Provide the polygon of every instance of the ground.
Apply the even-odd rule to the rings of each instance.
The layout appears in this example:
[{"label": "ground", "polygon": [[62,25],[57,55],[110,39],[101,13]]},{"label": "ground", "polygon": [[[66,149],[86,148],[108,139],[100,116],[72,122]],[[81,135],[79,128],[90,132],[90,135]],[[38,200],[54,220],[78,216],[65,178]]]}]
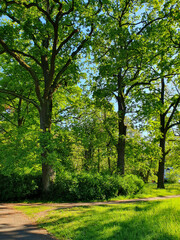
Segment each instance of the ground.
[{"label": "ground", "polygon": [[[18,204],[0,204],[0,239],[5,240],[17,239],[32,240],[50,240],[57,239],[52,236],[45,230],[41,228],[40,229],[36,223],[36,219],[34,219],[34,222],[21,212],[16,210],[15,207],[18,206],[28,205],[30,204],[20,203]],[[157,200],[163,200],[167,199],[180,197],[180,195],[174,195],[176,196],[156,197],[152,198],[136,199],[123,200],[115,201],[104,202],[82,203],[57,203],[59,204],[51,203],[46,204],[36,203],[30,205],[36,206],[38,207],[39,205],[44,206],[44,211],[38,214],[45,215],[51,210],[84,206],[91,206],[119,204],[150,201]]]}]

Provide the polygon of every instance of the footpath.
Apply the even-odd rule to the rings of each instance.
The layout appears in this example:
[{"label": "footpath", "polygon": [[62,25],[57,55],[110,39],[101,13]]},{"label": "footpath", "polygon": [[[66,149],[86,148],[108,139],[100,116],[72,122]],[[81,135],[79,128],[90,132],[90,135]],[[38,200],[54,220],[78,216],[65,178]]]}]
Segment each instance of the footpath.
[{"label": "footpath", "polygon": [[26,215],[15,209],[13,208],[16,206],[30,205],[33,206],[49,206],[53,208],[51,209],[57,209],[77,207],[84,206],[96,206],[100,205],[119,204],[129,203],[142,202],[149,201],[164,200],[172,198],[180,198],[180,195],[172,195],[174,196],[159,197],[139,199],[134,199],[122,200],[102,202],[77,203],[34,203],[30,204],[20,203],[4,203],[0,204],[0,240],[12,240],[16,239],[33,240],[53,240],[57,239],[50,235],[45,229],[39,228],[35,222],[33,223]]},{"label": "footpath", "polygon": [[45,229],[41,229],[26,216],[22,213],[19,211],[17,211],[12,207],[17,205],[15,204],[0,204],[0,240],[12,240],[16,239],[17,240],[23,239],[24,240],[53,240],[56,238],[51,237],[47,232]]}]

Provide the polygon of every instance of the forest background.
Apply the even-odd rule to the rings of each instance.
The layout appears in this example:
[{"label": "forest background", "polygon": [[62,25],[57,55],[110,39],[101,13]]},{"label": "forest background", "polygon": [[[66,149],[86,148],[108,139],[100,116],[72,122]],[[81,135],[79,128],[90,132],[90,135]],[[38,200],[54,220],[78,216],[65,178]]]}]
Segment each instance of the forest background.
[{"label": "forest background", "polygon": [[[143,182],[152,181],[157,183],[157,188],[164,188],[164,169],[169,166],[175,168],[174,177],[180,166],[180,143],[179,139],[180,109],[180,80],[179,76],[180,22],[179,1],[174,0],[166,1],[134,1],[130,0],[114,1],[103,0],[95,1],[80,1],[36,0],[11,1],[3,0],[0,5],[0,54],[1,61],[0,82],[0,125],[1,183],[7,183],[3,188],[2,199],[20,198],[44,194],[61,198],[78,199],[106,198],[132,190],[136,192],[143,186]],[[19,184],[19,190],[15,189],[13,184]],[[7,194],[10,187],[15,190]]]}]

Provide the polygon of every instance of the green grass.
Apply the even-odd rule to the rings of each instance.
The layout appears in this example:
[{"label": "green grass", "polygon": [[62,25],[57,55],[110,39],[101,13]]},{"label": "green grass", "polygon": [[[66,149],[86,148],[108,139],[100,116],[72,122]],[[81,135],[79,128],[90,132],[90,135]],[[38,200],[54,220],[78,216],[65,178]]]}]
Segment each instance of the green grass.
[{"label": "green grass", "polygon": [[[161,201],[143,202],[125,204],[101,206],[83,207],[76,207],[69,209],[56,209],[49,212],[45,216],[41,217],[37,220],[41,227],[46,229],[57,238],[61,240],[176,240],[180,239],[180,198],[170,199]],[[32,216],[32,212],[37,215],[33,210],[37,211],[37,207],[28,206],[17,207],[22,210],[27,214]],[[39,206],[38,212],[41,208]]]},{"label": "green grass", "polygon": [[48,211],[54,208],[50,207],[52,206],[47,206],[40,204],[42,203],[37,203],[37,206],[35,205],[31,207],[31,205],[30,204],[20,205],[16,206],[15,208],[19,210],[26,212],[24,213],[27,214],[30,218],[35,219],[33,218],[38,218],[38,214],[44,212]]},{"label": "green grass", "polygon": [[165,189],[157,189],[157,185],[153,183],[149,183],[151,184],[145,184],[144,188],[138,193],[134,195],[128,196],[119,196],[115,198],[110,199],[113,200],[129,199],[136,198],[145,198],[154,197],[165,196],[176,195],[180,194],[180,185],[179,183],[171,184],[166,183],[165,185]]},{"label": "green grass", "polygon": [[[87,207],[76,207],[68,209],[58,209],[58,207],[47,206],[40,202],[36,205],[25,204],[21,206],[17,206],[16,208],[26,213],[30,217],[37,220],[38,224],[56,237],[61,240],[139,240],[180,240],[180,198],[176,199],[171,199],[160,201],[144,202],[140,202],[128,204],[110,205]],[[166,184],[166,189],[157,189],[156,184],[147,184],[141,192],[133,196],[120,196],[111,200],[134,198],[142,198],[175,195],[180,194],[180,184]]]}]

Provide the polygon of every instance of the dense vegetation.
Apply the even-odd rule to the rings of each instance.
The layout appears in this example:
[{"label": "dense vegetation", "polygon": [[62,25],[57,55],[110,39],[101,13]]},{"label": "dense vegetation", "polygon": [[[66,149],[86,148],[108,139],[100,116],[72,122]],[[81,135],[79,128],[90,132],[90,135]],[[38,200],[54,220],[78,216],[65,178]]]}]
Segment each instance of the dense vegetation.
[{"label": "dense vegetation", "polygon": [[40,196],[47,196],[51,199],[78,200],[107,199],[122,194],[128,194],[138,192],[142,187],[144,182],[152,181],[157,183],[157,188],[164,188],[164,168],[173,166],[174,170],[169,179],[176,182],[180,165],[180,77],[179,44],[180,34],[179,30],[180,22],[179,1],[175,0],[164,1],[148,0],[102,0],[94,1],[74,0],[68,1],[42,0],[38,1],[32,0],[2,0],[0,4],[0,111],[0,185],[1,193],[0,200],[15,200]]}]

